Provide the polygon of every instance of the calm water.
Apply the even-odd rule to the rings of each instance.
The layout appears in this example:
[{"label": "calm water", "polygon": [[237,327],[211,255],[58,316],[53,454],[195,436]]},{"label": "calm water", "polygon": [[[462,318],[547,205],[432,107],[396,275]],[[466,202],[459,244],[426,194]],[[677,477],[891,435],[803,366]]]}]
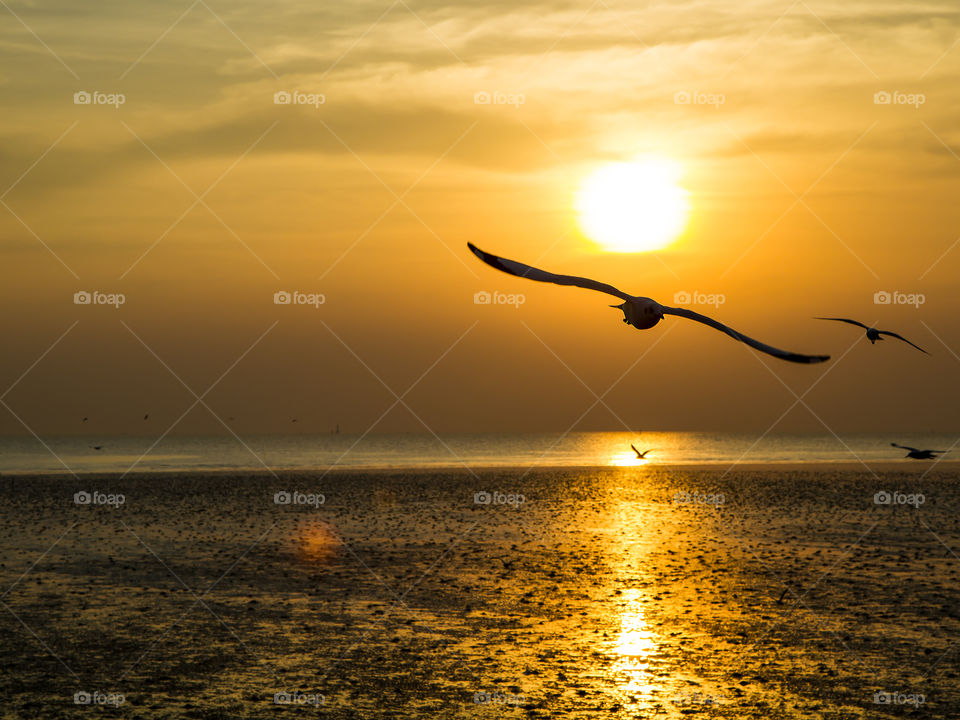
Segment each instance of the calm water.
[{"label": "calm water", "polygon": [[[638,464],[629,444],[634,443],[641,451],[651,449],[647,461],[654,464],[844,462],[854,463],[898,460],[905,452],[889,446],[891,441],[923,448],[950,450],[960,439],[953,435],[849,435],[838,438],[828,435],[771,435],[759,440],[757,434],[654,432],[638,435],[611,433],[532,434],[459,434],[436,437],[412,434],[384,435],[257,436],[238,439],[231,437],[168,437],[155,444],[155,438],[122,436],[92,439],[72,437],[47,438],[42,442],[32,438],[0,438],[0,473],[28,472],[59,473],[193,470],[270,469],[275,470],[345,468],[489,467],[494,466],[585,466]],[[960,458],[960,446],[946,458]]]}]

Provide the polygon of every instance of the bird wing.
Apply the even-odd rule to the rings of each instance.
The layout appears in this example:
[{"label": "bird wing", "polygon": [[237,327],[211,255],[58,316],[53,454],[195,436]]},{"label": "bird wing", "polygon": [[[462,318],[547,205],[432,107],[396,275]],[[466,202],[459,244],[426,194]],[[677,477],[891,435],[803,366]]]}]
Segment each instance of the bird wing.
[{"label": "bird wing", "polygon": [[576,286],[601,292],[615,296],[624,300],[631,300],[631,296],[608,284],[581,277],[555,274],[485,252],[469,242],[468,247],[476,256],[489,265],[497,269],[512,275],[541,282],[547,282],[561,285]]},{"label": "bird wing", "polygon": [[631,447],[634,451],[637,454],[638,458],[642,458],[642,454],[640,452],[635,446],[636,445],[631,444]]},{"label": "bird wing", "polygon": [[828,320],[833,321],[837,321],[846,323],[858,326],[870,330],[869,326],[866,325],[858,321],[852,319],[844,318],[820,317],[815,317],[814,319]]},{"label": "bird wing", "polygon": [[888,335],[896,338],[910,345],[924,353],[929,355],[929,353],[900,335],[896,333],[889,331],[878,331],[878,335]]},{"label": "bird wing", "polygon": [[921,451],[916,448],[914,448],[909,446],[905,446],[895,443],[891,442],[891,446],[897,447],[902,449],[906,449],[910,451],[916,452],[920,452]]},{"label": "bird wing", "polygon": [[677,308],[660,306],[663,313],[687,318],[710,326],[756,349],[781,359],[793,362],[810,364],[823,362],[829,359],[829,355],[806,355],[785,351],[768,345],[742,334],[731,328],[709,317],[684,308]]}]

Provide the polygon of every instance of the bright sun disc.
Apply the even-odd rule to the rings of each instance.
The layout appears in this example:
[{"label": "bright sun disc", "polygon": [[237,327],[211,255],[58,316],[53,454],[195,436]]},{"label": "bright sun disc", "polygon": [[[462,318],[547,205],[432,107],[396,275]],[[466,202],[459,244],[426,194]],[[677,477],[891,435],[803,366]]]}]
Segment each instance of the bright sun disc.
[{"label": "bright sun disc", "polygon": [[644,159],[633,162],[610,164],[596,170],[584,182],[576,198],[576,208],[582,230],[591,239],[608,251],[619,252],[642,252],[663,248],[678,237],[685,227],[689,212],[689,199],[687,191],[678,185],[679,170],[675,164],[661,159]]}]

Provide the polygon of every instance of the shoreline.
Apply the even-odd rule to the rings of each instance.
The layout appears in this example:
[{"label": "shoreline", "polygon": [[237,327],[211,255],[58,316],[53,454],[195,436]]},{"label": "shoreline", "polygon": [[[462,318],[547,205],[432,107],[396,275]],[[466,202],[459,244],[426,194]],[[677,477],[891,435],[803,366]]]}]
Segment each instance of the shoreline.
[{"label": "shoreline", "polygon": [[638,465],[486,465],[390,466],[338,466],[323,468],[259,468],[255,467],[153,470],[126,472],[117,471],[51,472],[0,472],[0,479],[28,480],[33,479],[99,478],[116,480],[127,479],[172,478],[176,476],[193,477],[284,478],[301,476],[388,475],[419,476],[425,475],[571,473],[613,471],[631,472],[694,472],[727,474],[747,472],[754,473],[794,473],[807,471],[852,474],[869,474],[903,472],[920,475],[936,472],[960,472],[960,460],[918,461],[904,459],[873,462],[844,461],[782,462],[754,462],[649,463]]}]

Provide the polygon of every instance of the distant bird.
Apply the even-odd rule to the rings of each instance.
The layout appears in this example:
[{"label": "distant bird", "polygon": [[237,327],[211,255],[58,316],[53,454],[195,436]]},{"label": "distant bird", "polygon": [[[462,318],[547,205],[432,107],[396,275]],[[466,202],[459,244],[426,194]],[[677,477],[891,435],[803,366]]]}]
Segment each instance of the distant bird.
[{"label": "distant bird", "polygon": [[949,452],[950,451],[932,450],[926,449],[922,450],[906,446],[900,445],[896,443],[891,443],[891,446],[908,450],[907,454],[905,457],[913,459],[936,459],[938,454]]},{"label": "distant bird", "polygon": [[817,319],[842,322],[858,326],[866,330],[866,336],[872,344],[879,340],[883,340],[882,336],[886,335],[894,337],[929,355],[929,353],[895,332],[878,330],[853,319],[843,318],[814,317]]},{"label": "distant bird", "polygon": [[624,300],[622,304],[609,306],[623,310],[624,322],[640,330],[652,328],[666,315],[676,315],[708,325],[758,350],[784,360],[800,363],[820,363],[829,359],[828,355],[805,355],[786,351],[767,345],[740,333],[713,319],[687,309],[664,306],[647,297],[629,295],[610,285],[586,278],[555,274],[488,253],[468,242],[468,247],[476,256],[489,265],[508,274],[541,282],[576,286],[609,294]]},{"label": "distant bird", "polygon": [[298,420],[297,418],[292,418],[291,421],[291,423],[295,423],[299,421]]},{"label": "distant bird", "polygon": [[96,446],[92,446],[90,447],[96,451],[99,451],[103,449],[103,447],[102,445],[98,445]]},{"label": "distant bird", "polygon": [[149,414],[145,414],[143,418],[143,420],[148,420],[149,418]]},{"label": "distant bird", "polygon": [[636,454],[638,459],[644,459],[648,453],[652,451],[652,449],[649,449],[641,453],[632,443],[631,447]]},{"label": "distant bird", "polygon": [[87,422],[88,418],[89,417],[83,417],[82,420],[82,422]]},{"label": "distant bird", "polygon": [[786,587],[781,594],[777,602],[778,604],[782,604],[782,602],[788,591]]}]

